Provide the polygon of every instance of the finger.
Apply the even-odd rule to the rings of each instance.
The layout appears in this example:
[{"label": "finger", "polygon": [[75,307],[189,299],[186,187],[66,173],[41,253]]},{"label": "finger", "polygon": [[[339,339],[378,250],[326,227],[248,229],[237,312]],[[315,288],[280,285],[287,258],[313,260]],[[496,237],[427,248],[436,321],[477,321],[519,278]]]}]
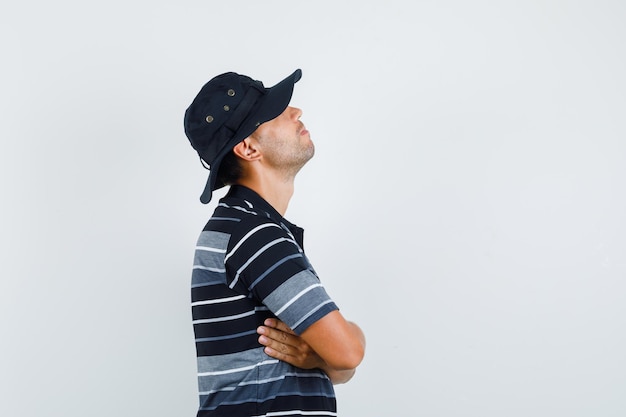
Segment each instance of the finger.
[{"label": "finger", "polygon": [[294,334],[295,334],[292,329],[283,322],[277,319],[273,318],[270,318],[265,320],[264,324],[269,327],[275,328],[287,333]]},{"label": "finger", "polygon": [[275,359],[277,359],[286,362],[290,362],[290,356],[270,347],[264,347],[264,352],[269,356]]},{"label": "finger", "polygon": [[279,343],[291,345],[295,344],[295,336],[289,333],[269,327],[261,326],[257,329],[257,333]]},{"label": "finger", "polygon": [[285,357],[292,356],[295,351],[294,347],[284,343],[279,342],[262,335],[258,339],[259,343],[265,347],[265,352],[269,354],[273,357],[277,357],[277,359],[280,354],[280,359],[285,360]]}]

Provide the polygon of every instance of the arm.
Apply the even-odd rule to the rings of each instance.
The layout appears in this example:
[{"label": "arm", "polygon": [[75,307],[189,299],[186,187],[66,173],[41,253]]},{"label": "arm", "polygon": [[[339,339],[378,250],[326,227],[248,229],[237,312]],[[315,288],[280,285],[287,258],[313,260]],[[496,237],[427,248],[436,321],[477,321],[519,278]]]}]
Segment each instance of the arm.
[{"label": "arm", "polygon": [[[304,332],[303,336],[296,335],[286,324],[276,319],[267,319],[264,324],[258,328],[259,342],[266,347],[264,352],[272,357],[286,362],[297,367],[305,369],[319,368],[327,374],[333,384],[341,384],[349,381],[355,373],[355,368],[362,359],[365,346],[365,339],[361,330],[356,324],[345,321],[339,312],[333,312],[325,317],[332,316],[319,326],[312,326]],[[315,351],[305,338],[317,338],[314,344],[319,345],[331,345],[334,336],[342,332],[332,331],[327,331],[326,326],[336,326],[336,320],[344,321],[349,332],[346,339],[354,339],[352,343],[356,342],[356,352],[349,352],[351,344],[343,342],[338,346],[331,346],[321,348],[331,361],[327,360]],[[335,351],[334,354],[328,354],[327,350]],[[348,357],[340,357],[347,353]]]}]

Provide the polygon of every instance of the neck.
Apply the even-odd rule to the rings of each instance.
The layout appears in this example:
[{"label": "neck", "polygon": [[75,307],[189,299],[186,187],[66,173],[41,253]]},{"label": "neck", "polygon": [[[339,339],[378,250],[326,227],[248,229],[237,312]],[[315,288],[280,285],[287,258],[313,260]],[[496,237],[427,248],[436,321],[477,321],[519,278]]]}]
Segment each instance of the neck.
[{"label": "neck", "polygon": [[251,189],[261,196],[265,200],[279,213],[284,217],[287,210],[289,202],[294,192],[294,178],[283,178],[273,175],[257,176],[252,177],[245,177],[240,179],[237,183]]}]

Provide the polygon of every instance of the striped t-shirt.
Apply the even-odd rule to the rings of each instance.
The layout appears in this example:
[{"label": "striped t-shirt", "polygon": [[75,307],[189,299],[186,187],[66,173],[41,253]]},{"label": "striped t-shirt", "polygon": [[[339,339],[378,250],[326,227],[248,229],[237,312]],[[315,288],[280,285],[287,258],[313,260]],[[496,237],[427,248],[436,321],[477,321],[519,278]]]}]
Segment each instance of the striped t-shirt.
[{"label": "striped t-shirt", "polygon": [[289,222],[256,193],[242,186],[232,186],[227,195],[221,199],[214,213],[201,233],[196,247],[192,277],[192,311],[197,357],[200,406],[197,417],[310,416],[337,416],[334,390],[331,382],[324,372],[318,369],[304,370],[267,356],[258,342],[257,328],[269,317],[277,317],[299,334],[337,307],[329,297],[303,251],[303,230]]}]

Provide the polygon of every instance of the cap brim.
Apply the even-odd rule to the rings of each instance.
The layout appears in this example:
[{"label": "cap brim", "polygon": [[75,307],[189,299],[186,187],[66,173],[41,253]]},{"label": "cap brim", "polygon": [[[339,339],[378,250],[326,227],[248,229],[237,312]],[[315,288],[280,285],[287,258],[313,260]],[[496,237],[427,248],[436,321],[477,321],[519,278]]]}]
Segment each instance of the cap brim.
[{"label": "cap brim", "polygon": [[252,116],[255,123],[264,123],[277,117],[286,109],[290,102],[292,97],[295,83],[301,79],[302,73],[300,69],[298,69],[289,76],[269,89],[267,93],[263,98],[264,105],[261,105],[258,112]]}]

